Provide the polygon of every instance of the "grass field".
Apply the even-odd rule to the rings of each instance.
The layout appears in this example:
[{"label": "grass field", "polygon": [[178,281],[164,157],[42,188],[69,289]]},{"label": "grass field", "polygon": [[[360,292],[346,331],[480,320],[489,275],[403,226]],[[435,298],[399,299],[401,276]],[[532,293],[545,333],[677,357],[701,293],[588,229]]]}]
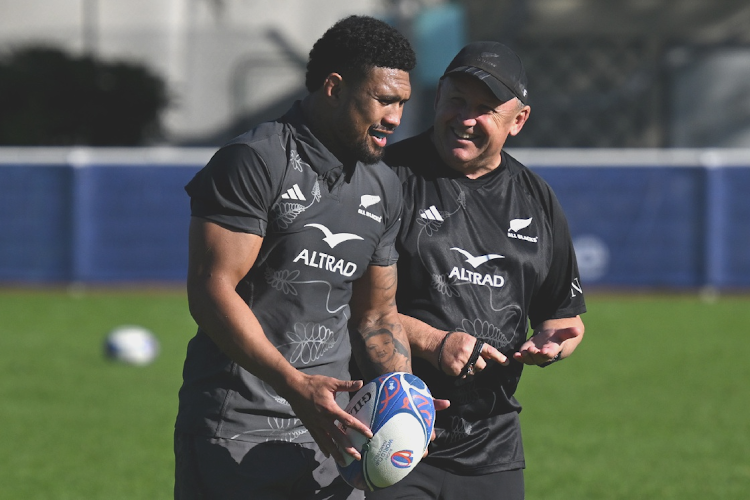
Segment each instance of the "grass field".
[{"label": "grass field", "polygon": [[[594,295],[588,297],[587,336],[574,358],[545,369],[526,369],[518,397],[524,405],[522,418],[527,459],[527,499],[636,500],[747,499],[750,488],[750,368],[745,341],[750,323],[750,296],[723,296],[712,302],[688,295]],[[2,290],[0,298],[0,499],[171,499],[173,458],[172,431],[186,343],[195,331],[183,291],[40,291]],[[121,324],[140,324],[157,333],[163,352],[154,364],[144,367],[131,367],[108,362],[102,355],[102,341],[108,329]]]}]

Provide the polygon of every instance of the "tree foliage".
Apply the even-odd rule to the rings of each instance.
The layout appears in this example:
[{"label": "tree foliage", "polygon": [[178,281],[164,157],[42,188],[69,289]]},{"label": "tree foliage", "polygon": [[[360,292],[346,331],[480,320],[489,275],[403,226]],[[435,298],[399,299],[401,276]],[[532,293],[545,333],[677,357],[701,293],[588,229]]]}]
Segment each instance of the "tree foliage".
[{"label": "tree foliage", "polygon": [[140,65],[122,62],[103,62],[88,56],[74,57],[54,48],[31,47],[9,52],[6,57],[0,59],[0,145],[50,145],[131,146],[145,144],[158,138],[160,133],[160,113],[168,104],[167,88],[163,81]]}]

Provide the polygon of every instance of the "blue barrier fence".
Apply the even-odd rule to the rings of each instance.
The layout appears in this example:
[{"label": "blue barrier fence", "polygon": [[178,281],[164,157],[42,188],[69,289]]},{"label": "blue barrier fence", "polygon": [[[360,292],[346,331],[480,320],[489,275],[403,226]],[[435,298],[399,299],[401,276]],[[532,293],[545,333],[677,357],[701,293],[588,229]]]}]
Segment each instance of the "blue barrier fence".
[{"label": "blue barrier fence", "polygon": [[[750,150],[523,150],[510,152],[546,179],[555,190],[568,216],[585,286],[688,288],[697,287],[750,288],[750,195]],[[0,148],[0,284],[184,282],[186,272],[189,201],[183,187],[210,158],[213,149],[28,149]]]},{"label": "blue barrier fence", "polygon": [[212,150],[136,150],[0,150],[0,282],[30,283],[67,282],[102,283],[125,282],[177,282],[185,280],[187,261],[187,230],[189,222],[189,201],[183,187],[211,156]]}]

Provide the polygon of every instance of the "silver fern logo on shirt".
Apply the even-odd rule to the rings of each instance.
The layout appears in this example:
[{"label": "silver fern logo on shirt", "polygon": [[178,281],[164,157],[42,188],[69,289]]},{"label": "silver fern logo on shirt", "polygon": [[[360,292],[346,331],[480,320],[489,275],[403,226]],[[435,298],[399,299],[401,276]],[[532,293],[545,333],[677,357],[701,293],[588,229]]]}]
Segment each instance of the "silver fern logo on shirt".
[{"label": "silver fern logo on shirt", "polygon": [[517,239],[534,243],[538,243],[538,236],[532,237],[518,232],[527,228],[532,224],[533,218],[528,218],[526,219],[514,219],[510,220],[508,232],[507,234],[508,238]]},{"label": "silver fern logo on shirt", "polygon": [[378,195],[362,195],[361,198],[358,210],[358,214],[364,215],[378,222],[382,222],[382,217],[374,214],[367,210],[369,207],[378,203],[382,200]]},{"label": "silver fern logo on shirt", "polygon": [[[472,284],[492,287],[497,288],[503,287],[505,281],[502,276],[494,274],[486,274],[461,267],[455,266],[449,274],[448,278],[459,281],[463,281]],[[496,259],[502,259],[505,257],[498,254],[492,253],[476,256],[461,248],[453,247],[450,250],[458,252],[465,257],[464,262],[468,263],[474,270],[486,263]]]}]

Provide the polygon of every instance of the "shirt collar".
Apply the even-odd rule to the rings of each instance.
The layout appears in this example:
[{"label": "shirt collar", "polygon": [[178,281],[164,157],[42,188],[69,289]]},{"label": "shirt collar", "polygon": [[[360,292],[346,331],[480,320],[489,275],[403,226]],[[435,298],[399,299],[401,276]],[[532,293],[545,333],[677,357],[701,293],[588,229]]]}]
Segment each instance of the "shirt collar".
[{"label": "shirt collar", "polygon": [[315,137],[305,121],[301,105],[301,101],[296,101],[288,112],[282,117],[280,121],[289,125],[295,130],[295,139],[297,143],[298,152],[310,165],[313,170],[321,177],[325,176],[328,172],[336,168],[343,169],[342,162],[330,152],[326,146]]}]

